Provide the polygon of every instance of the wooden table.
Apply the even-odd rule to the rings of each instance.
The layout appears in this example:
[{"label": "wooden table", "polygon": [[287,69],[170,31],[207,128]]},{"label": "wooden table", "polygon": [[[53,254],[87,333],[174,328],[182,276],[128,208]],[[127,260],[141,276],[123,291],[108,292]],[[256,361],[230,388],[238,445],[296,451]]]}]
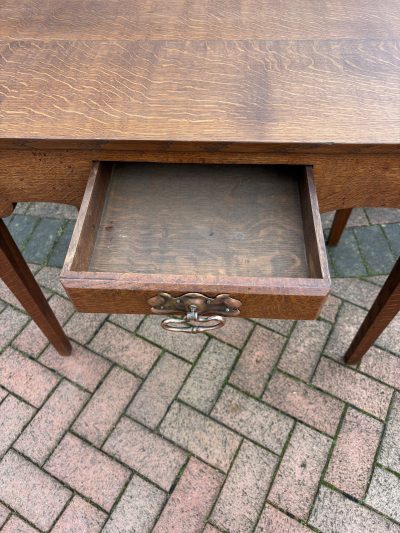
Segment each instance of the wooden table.
[{"label": "wooden table", "polygon": [[[96,0],[2,0],[0,7],[0,123],[0,217],[11,214],[14,202],[58,202],[80,206],[93,160],[118,161],[253,163],[312,165],[321,211],[358,207],[400,207],[400,13],[398,0],[337,0],[333,2],[322,0],[233,0],[229,2],[190,2],[182,0]],[[0,274],[60,353],[68,353],[71,347],[3,224],[0,228]]]}]

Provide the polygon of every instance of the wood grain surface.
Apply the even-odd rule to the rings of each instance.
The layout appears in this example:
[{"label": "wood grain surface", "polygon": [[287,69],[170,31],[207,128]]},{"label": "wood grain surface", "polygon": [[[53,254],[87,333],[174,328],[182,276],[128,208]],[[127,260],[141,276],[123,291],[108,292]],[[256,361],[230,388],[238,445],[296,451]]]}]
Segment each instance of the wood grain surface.
[{"label": "wood grain surface", "polygon": [[305,168],[237,165],[198,165],[148,164],[118,164],[114,167],[102,216],[97,228],[97,237],[91,258],[89,270],[108,272],[127,272],[173,274],[260,277],[310,277],[306,256],[299,190],[299,184]]},{"label": "wood grain surface", "polygon": [[187,41],[182,39],[167,41],[20,41],[2,42],[0,50],[3,66],[0,72],[1,120],[1,138],[29,138],[80,139],[84,139],[192,141],[288,143],[400,143],[400,40],[350,39],[316,41],[310,40],[290,41],[236,40]]}]

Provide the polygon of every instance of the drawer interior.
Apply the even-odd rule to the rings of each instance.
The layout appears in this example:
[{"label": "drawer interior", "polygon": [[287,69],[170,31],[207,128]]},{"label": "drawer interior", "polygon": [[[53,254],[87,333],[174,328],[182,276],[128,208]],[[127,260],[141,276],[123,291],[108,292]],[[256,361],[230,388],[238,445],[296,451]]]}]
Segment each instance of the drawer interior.
[{"label": "drawer interior", "polygon": [[296,166],[169,164],[142,163],[116,163],[105,186],[104,204],[99,212],[96,233],[87,269],[94,272],[133,272],[153,274],[157,273],[191,275],[195,274],[219,276],[313,278],[322,276],[315,268],[315,262],[308,259],[307,244],[314,236],[307,233],[307,207],[302,200],[302,189],[305,185],[304,167]]}]

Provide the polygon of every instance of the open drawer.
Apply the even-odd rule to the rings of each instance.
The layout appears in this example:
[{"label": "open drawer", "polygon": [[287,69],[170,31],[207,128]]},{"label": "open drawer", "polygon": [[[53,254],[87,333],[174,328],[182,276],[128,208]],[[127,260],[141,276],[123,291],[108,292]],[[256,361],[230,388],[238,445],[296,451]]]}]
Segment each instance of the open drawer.
[{"label": "open drawer", "polygon": [[312,167],[281,165],[235,165],[120,163],[96,162],[93,166],[61,277],[61,281],[77,309],[85,312],[182,314],[193,312],[192,317],[212,315],[296,319],[311,319],[316,317],[330,287],[330,281],[317,198],[312,176]]}]

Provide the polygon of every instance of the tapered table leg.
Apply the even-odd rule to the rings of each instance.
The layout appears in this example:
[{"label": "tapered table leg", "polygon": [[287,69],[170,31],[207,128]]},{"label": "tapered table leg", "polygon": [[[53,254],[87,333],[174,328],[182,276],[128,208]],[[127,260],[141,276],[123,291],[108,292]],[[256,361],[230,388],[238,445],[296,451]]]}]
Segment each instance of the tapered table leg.
[{"label": "tapered table leg", "polygon": [[352,211],[350,207],[349,209],[341,209],[336,211],[332,226],[328,237],[327,244],[330,246],[336,246],[338,243],[341,237]]},{"label": "tapered table leg", "polygon": [[5,283],[22,305],[51,343],[61,355],[70,355],[72,348],[68,339],[43,294],[29,268],[2,219],[0,219],[0,277]]},{"label": "tapered table leg", "polygon": [[362,324],[347,352],[345,356],[345,361],[349,364],[354,364],[361,360],[363,356],[400,310],[400,258],[399,258]]}]

